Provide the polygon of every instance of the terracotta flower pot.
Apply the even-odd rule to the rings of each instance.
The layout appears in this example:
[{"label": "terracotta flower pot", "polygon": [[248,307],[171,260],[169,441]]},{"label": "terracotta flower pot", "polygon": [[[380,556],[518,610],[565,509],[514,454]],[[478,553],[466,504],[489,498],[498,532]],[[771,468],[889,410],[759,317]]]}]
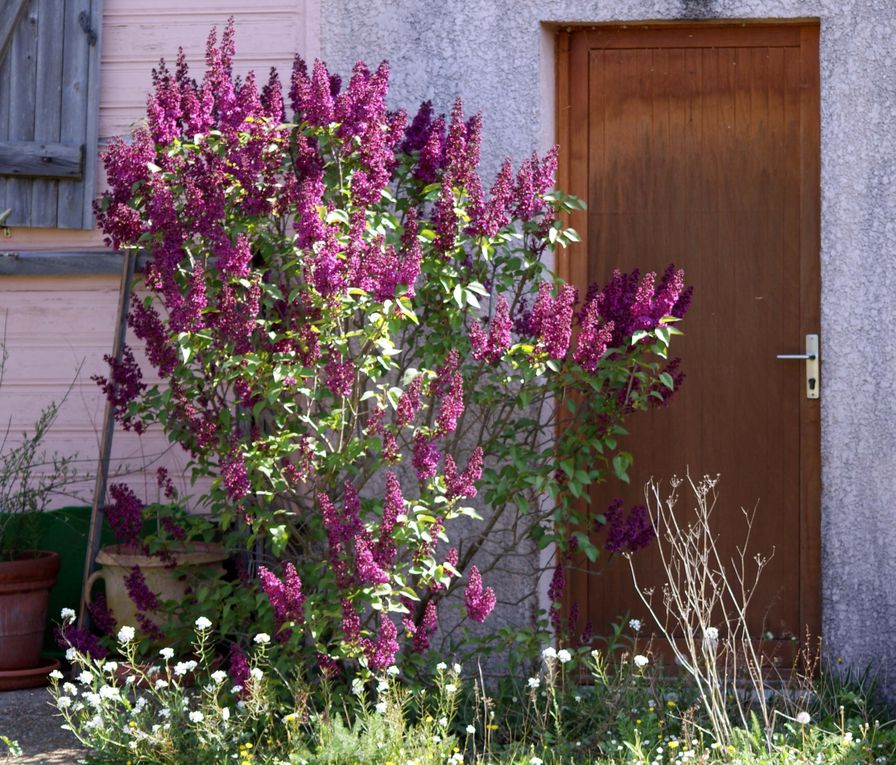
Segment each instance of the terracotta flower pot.
[{"label": "terracotta flower pot", "polygon": [[136,605],[129,596],[125,580],[135,567],[139,567],[149,588],[160,601],[180,601],[185,598],[188,588],[200,578],[206,579],[221,576],[224,571],[222,563],[228,556],[226,550],[218,545],[207,543],[192,543],[188,548],[171,551],[169,556],[164,557],[145,555],[128,545],[114,545],[101,548],[95,561],[103,567],[91,575],[85,586],[85,596],[89,605],[93,586],[100,578],[105,582],[106,602],[118,626],[134,626],[140,633]]},{"label": "terracotta flower pot", "polygon": [[16,560],[0,562],[0,672],[33,669],[42,665],[40,654],[43,642],[50,592],[56,581],[60,565],[58,553],[48,551],[30,550],[22,553]]}]

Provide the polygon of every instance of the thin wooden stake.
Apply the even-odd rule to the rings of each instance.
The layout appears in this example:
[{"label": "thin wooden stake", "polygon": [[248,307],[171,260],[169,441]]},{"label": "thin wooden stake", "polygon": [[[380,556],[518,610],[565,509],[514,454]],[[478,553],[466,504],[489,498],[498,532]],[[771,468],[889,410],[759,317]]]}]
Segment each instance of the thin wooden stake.
[{"label": "thin wooden stake", "polygon": [[[87,544],[82,583],[82,590],[79,614],[79,625],[85,627],[87,622],[87,594],[84,587],[95,567],[95,560],[100,547],[101,533],[104,517],[103,508],[106,494],[110,459],[115,423],[111,404],[107,399],[105,407],[104,421]],[[117,362],[121,362],[127,329],[127,319],[136,258],[136,250],[128,249],[123,253],[123,258],[118,307],[118,319],[113,346],[113,355]]]}]

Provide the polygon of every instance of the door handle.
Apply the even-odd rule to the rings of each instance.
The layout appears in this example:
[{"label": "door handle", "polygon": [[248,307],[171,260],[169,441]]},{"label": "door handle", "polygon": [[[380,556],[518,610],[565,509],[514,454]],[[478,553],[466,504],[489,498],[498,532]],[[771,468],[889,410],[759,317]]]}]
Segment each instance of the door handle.
[{"label": "door handle", "polygon": [[807,334],[805,342],[806,346],[806,352],[802,354],[779,354],[775,357],[780,360],[806,360],[806,395],[808,399],[818,399],[820,391],[820,355],[819,336],[815,334]]}]

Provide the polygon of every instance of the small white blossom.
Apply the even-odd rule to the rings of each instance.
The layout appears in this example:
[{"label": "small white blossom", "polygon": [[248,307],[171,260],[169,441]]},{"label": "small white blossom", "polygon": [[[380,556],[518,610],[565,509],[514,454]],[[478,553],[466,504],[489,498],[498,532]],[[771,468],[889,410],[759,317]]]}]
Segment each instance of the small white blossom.
[{"label": "small white blossom", "polygon": [[455,662],[452,667],[453,671],[457,674],[460,674],[462,670],[462,667],[460,663]]},{"label": "small white blossom", "polygon": [[393,676],[397,676],[400,672],[399,668],[395,665],[391,665],[385,670],[387,675]]},{"label": "small white blossom", "polygon": [[359,677],[355,677],[352,681],[351,689],[353,694],[360,696],[364,690],[364,684]]},{"label": "small white blossom", "polygon": [[387,710],[387,706],[386,702],[380,702],[375,705],[375,709],[377,713],[381,714],[385,714],[386,710]]},{"label": "small white blossom", "polygon": [[629,621],[629,627],[636,633],[640,632],[642,625],[641,620],[634,618]]},{"label": "small white blossom", "polygon": [[136,635],[134,627],[128,626],[123,626],[119,631],[117,637],[119,642],[125,644],[132,641]]},{"label": "small white blossom", "polygon": [[62,673],[58,670],[53,670],[53,671],[49,673],[49,677],[52,679],[56,680],[60,680],[64,677]]},{"label": "small white blossom", "polygon": [[72,702],[72,698],[65,696],[60,696],[56,701],[56,706],[60,709],[66,709],[71,706]]},{"label": "small white blossom", "polygon": [[457,690],[457,686],[451,683],[445,685],[445,692],[450,695],[455,693]]},{"label": "small white blossom", "polygon": [[76,657],[76,652],[74,648],[71,647],[66,650],[65,655],[66,660],[70,662],[74,661]]},{"label": "small white blossom", "polygon": [[466,727],[466,733],[470,735],[471,735],[475,734],[476,730],[474,725],[470,724],[469,723]]},{"label": "small white blossom", "polygon": [[442,728],[447,727],[448,723],[447,717],[442,716],[438,721],[438,723]]},{"label": "small white blossom", "polygon": [[212,622],[205,616],[201,616],[196,619],[194,623],[197,629],[203,631],[208,629],[212,626]]},{"label": "small white blossom", "polygon": [[85,670],[80,673],[77,678],[78,682],[84,685],[88,685],[92,683],[93,678],[92,674],[88,671]]},{"label": "small white blossom", "polygon": [[165,647],[159,652],[162,658],[166,660],[170,660],[174,655],[174,650],[170,647]]},{"label": "small white blossom", "polygon": [[211,677],[216,684],[221,684],[228,677],[227,672],[222,670],[218,670],[212,673]]},{"label": "small white blossom", "polygon": [[389,686],[387,680],[382,679],[378,682],[377,689],[377,693],[383,693],[388,691]]},{"label": "small white blossom", "polygon": [[540,679],[536,677],[530,677],[527,682],[530,689],[536,689],[540,687]]},{"label": "small white blossom", "polygon": [[809,713],[805,711],[802,711],[796,715],[796,720],[800,725],[808,725],[811,721],[811,717]]},{"label": "small white blossom", "polygon": [[95,708],[99,707],[101,703],[101,697],[98,693],[92,692],[84,692],[83,697],[88,704],[89,705]]},{"label": "small white blossom", "polygon": [[649,659],[645,656],[640,654],[634,656],[634,661],[635,665],[639,668],[644,668],[649,663]]},{"label": "small white blossom", "polygon": [[444,662],[440,662],[436,665],[436,669],[441,672],[446,671],[447,669],[447,664]]},{"label": "small white blossom", "polygon": [[103,698],[113,700],[118,700],[121,698],[119,689],[114,686],[105,685],[101,687],[99,691],[99,695]]},{"label": "small white blossom", "polygon": [[116,661],[110,661],[105,663],[104,670],[109,673],[114,673],[118,669],[119,665]]},{"label": "small white blossom", "polygon": [[160,709],[158,713],[161,717],[166,718],[166,719],[170,717],[170,710],[164,707]]},{"label": "small white blossom", "polygon": [[566,649],[562,649],[557,652],[557,659],[563,664],[567,663],[572,660],[572,656],[570,652]]},{"label": "small white blossom", "polygon": [[545,660],[552,660],[557,658],[557,651],[553,646],[549,646],[542,651],[542,655]]},{"label": "small white blossom", "polygon": [[227,721],[229,720],[230,716],[230,709],[227,707],[225,707],[221,709],[221,716],[222,720]]},{"label": "small white blossom", "polygon": [[259,645],[265,645],[270,643],[271,639],[270,635],[266,633],[257,633],[254,638],[254,642]]},{"label": "small white blossom", "polygon": [[241,693],[243,689],[243,685],[235,685],[231,688],[231,692],[235,695]]},{"label": "small white blossom", "polygon": [[69,695],[73,696],[77,695],[77,688],[73,683],[67,682],[62,685],[63,692]]},{"label": "small white blossom", "polygon": [[140,696],[137,700],[134,707],[134,713],[138,713],[146,706],[147,702],[146,698],[144,696]]},{"label": "small white blossom", "polygon": [[543,765],[543,760],[536,756],[534,756],[530,758],[529,763],[531,765]]},{"label": "small white blossom", "polygon": [[250,670],[250,674],[253,679],[260,682],[264,674],[262,670],[257,667],[255,667]]},{"label": "small white blossom", "polygon": [[184,662],[179,662],[175,665],[174,670],[175,675],[182,676],[196,669],[198,665],[196,661],[192,660]]},{"label": "small white blossom", "polygon": [[125,679],[125,683],[128,685],[133,685],[136,681],[136,677],[133,675],[128,675]]},{"label": "small white blossom", "polygon": [[161,679],[157,679],[154,684],[154,687],[158,690],[160,690],[168,687],[169,683],[165,680]]},{"label": "small white blossom", "polygon": [[204,721],[204,714],[200,711],[196,710],[189,713],[189,718],[191,722],[198,723]]},{"label": "small white blossom", "polygon": [[65,622],[71,622],[76,618],[76,614],[74,610],[70,608],[63,608],[60,613],[61,619]]}]

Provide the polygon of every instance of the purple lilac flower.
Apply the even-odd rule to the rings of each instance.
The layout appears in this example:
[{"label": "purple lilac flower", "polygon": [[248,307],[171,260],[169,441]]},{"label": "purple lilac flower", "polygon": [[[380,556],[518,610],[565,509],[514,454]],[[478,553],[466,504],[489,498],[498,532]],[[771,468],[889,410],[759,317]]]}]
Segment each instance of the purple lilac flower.
[{"label": "purple lilac flower", "polygon": [[649,545],[655,538],[655,534],[645,507],[641,505],[633,507],[626,515],[622,500],[617,498],[608,508],[605,514],[607,531],[604,547],[609,552],[626,552],[633,553]]},{"label": "purple lilac flower", "polygon": [[351,601],[346,598],[341,598],[342,617],[341,628],[343,637],[343,641],[349,644],[355,643],[359,640],[360,634],[360,618]]},{"label": "purple lilac flower", "polygon": [[116,540],[124,544],[136,544],[142,532],[142,528],[144,504],[129,487],[123,484],[117,483],[110,485],[109,492],[113,500],[113,504],[106,507],[105,513]]},{"label": "purple lilac flower", "polygon": [[177,362],[177,353],[175,347],[169,343],[167,333],[158,313],[152,306],[146,306],[136,296],[132,296],[131,309],[128,315],[128,322],[137,337],[145,343],[145,349],[148,360],[157,371],[160,377],[164,378],[170,375]]},{"label": "purple lilac flower", "polygon": [[136,617],[137,623],[143,634],[151,640],[160,640],[164,638],[164,634],[157,624],[143,612],[137,612]]},{"label": "purple lilac flower", "polygon": [[478,221],[474,221],[475,228],[482,236],[493,237],[511,221],[511,212],[510,207],[513,196],[513,183],[512,166],[510,160],[506,159],[502,164],[491,190],[489,199],[484,208],[483,215]]},{"label": "purple lilac flower", "polygon": [[396,475],[390,471],[386,477],[386,489],[381,526],[381,533],[390,535],[397,522],[397,518],[404,513],[404,509],[405,503],[401,488],[400,483]]},{"label": "purple lilac flower", "polygon": [[390,581],[389,574],[380,567],[367,541],[361,537],[356,537],[354,541],[355,553],[356,576],[360,586],[386,584]]},{"label": "purple lilac flower", "polygon": [[539,346],[550,358],[561,359],[565,357],[570,340],[576,293],[575,287],[566,284],[562,285],[556,298],[552,298],[552,289],[550,283],[544,281],[539,288],[529,325],[539,340]]},{"label": "purple lilac flower", "polygon": [[414,177],[427,185],[438,181],[438,174],[444,165],[445,119],[440,115],[431,123],[428,136],[425,143],[420,151],[417,166],[414,172]]},{"label": "purple lilac flower", "polygon": [[106,657],[108,652],[100,643],[98,637],[85,629],[79,628],[74,624],[68,624],[57,629],[55,636],[57,644],[62,649],[74,648],[79,653],[95,659],[101,659]]},{"label": "purple lilac flower", "polygon": [[289,629],[285,630],[281,629],[286,622],[292,622],[300,626],[304,621],[304,606],[305,596],[302,590],[302,583],[292,562],[286,562],[283,567],[283,581],[267,568],[262,565],[259,569],[259,576],[263,590],[268,597],[274,612],[274,616],[277,627],[277,638],[283,642],[287,641],[292,633]]},{"label": "purple lilac flower", "polygon": [[457,427],[458,421],[464,411],[463,391],[463,379],[460,372],[454,372],[447,376],[447,389],[442,397],[438,415],[436,419],[436,429],[439,434],[445,434],[452,433]]},{"label": "purple lilac flower", "polygon": [[390,430],[383,433],[383,459],[389,464],[394,464],[400,459],[400,450],[398,442],[394,433]]},{"label": "purple lilac flower", "polygon": [[157,595],[150,590],[147,584],[143,573],[139,566],[135,565],[130,572],[125,578],[126,589],[130,598],[136,607],[138,611],[143,612],[154,611],[158,609],[159,603]]},{"label": "purple lilac flower", "polygon": [[105,596],[100,593],[92,598],[88,608],[93,626],[100,632],[107,635],[112,634],[115,630],[117,626],[116,620],[109,609]]},{"label": "purple lilac flower", "polygon": [[414,439],[413,456],[412,463],[417,473],[418,480],[422,483],[430,479],[436,475],[438,464],[441,458],[441,454],[433,441],[421,433],[417,433]]},{"label": "purple lilac flower", "polygon": [[365,651],[369,668],[374,672],[381,671],[392,665],[399,649],[399,645],[396,639],[397,635],[397,627],[385,613],[380,613],[380,630],[375,644],[367,640]]},{"label": "purple lilac flower", "polygon": [[415,294],[415,284],[420,272],[421,264],[423,257],[422,251],[418,237],[417,214],[415,207],[410,209],[407,214],[405,222],[405,228],[401,238],[401,262],[399,267],[398,282],[407,286],[407,296],[413,298]]},{"label": "purple lilac flower", "polygon": [[231,643],[229,654],[229,676],[234,685],[244,688],[250,679],[251,675],[249,664],[244,652],[237,643]]},{"label": "purple lilac flower", "polygon": [[615,326],[613,321],[602,323],[600,313],[600,300],[593,299],[586,304],[581,322],[581,330],[578,337],[576,349],[573,354],[574,359],[582,368],[591,373],[595,371],[599,362],[612,340]]},{"label": "purple lilac flower", "polygon": [[433,114],[432,102],[428,100],[422,103],[417,113],[406,130],[404,139],[401,145],[401,151],[407,154],[421,150],[428,139],[431,127]]},{"label": "purple lilac flower", "polygon": [[436,370],[436,377],[432,382],[430,386],[430,395],[435,396],[442,396],[450,389],[455,381],[455,376],[459,363],[459,355],[456,349],[451,349],[446,357],[445,362]]},{"label": "purple lilac flower", "polygon": [[435,601],[431,599],[426,604],[423,615],[419,624],[414,628],[412,645],[414,650],[421,653],[429,649],[431,636],[434,634],[438,626],[438,618],[437,607]]},{"label": "purple lilac flower", "polygon": [[334,120],[334,106],[329,73],[321,60],[314,60],[307,102],[305,106],[305,118],[310,124],[318,126],[326,126]]},{"label": "purple lilac flower", "polygon": [[485,360],[491,363],[497,362],[511,345],[513,323],[510,317],[509,306],[503,296],[499,296],[494,314],[489,324],[489,330],[487,335],[476,320],[470,327],[470,338],[473,351],[473,355],[476,360]]},{"label": "purple lilac flower", "polygon": [[413,422],[416,416],[419,405],[423,379],[422,375],[417,375],[405,390],[400,397],[397,406],[395,421],[395,425],[400,428],[405,426]]},{"label": "purple lilac flower", "polygon": [[321,653],[317,653],[316,657],[317,663],[322,675],[331,680],[341,674],[341,668],[337,660],[326,654]]},{"label": "purple lilac flower", "polygon": [[456,465],[451,455],[445,455],[445,471],[446,495],[449,500],[461,497],[471,498],[476,496],[477,492],[475,484],[481,477],[483,461],[483,451],[481,447],[477,447],[471,455],[466,467],[461,473],[457,472]]},{"label": "purple lilac flower", "polygon": [[349,359],[337,358],[335,354],[331,352],[330,358],[325,365],[324,369],[326,376],[326,385],[335,395],[343,397],[350,397],[354,383],[355,367],[354,363]]},{"label": "purple lilac flower", "polygon": [[227,240],[217,248],[217,266],[221,273],[227,277],[244,278],[249,275],[252,258],[252,254],[248,237],[244,234],[239,234],[234,244]]},{"label": "purple lilac flower", "polygon": [[238,445],[234,445],[231,451],[225,456],[221,457],[220,464],[221,477],[227,492],[228,497],[232,500],[238,500],[247,495],[251,489],[243,454]]},{"label": "purple lilac flower", "polygon": [[133,430],[138,433],[142,433],[145,427],[142,421],[128,414],[129,404],[138,398],[147,387],[142,381],[142,373],[129,346],[123,345],[121,361],[116,360],[114,356],[104,355],[104,361],[110,365],[110,378],[95,375],[90,378],[99,385],[112,408],[115,419],[121,423],[125,430]]},{"label": "purple lilac flower", "polygon": [[481,575],[478,569],[475,565],[470,568],[468,575],[468,584],[465,590],[465,603],[468,617],[472,620],[482,624],[494,608],[496,602],[496,598],[493,588],[489,587],[483,590]]},{"label": "purple lilac flower", "polygon": [[558,564],[555,568],[551,582],[548,589],[548,595],[551,602],[550,619],[551,623],[555,630],[559,631],[561,619],[561,613],[559,605],[562,601],[566,585],[565,571],[562,565]]},{"label": "purple lilac flower", "polygon": [[455,210],[455,197],[450,178],[447,174],[443,180],[441,190],[433,210],[433,222],[436,236],[434,242],[435,249],[444,256],[455,248],[458,220]]},{"label": "purple lilac flower", "polygon": [[177,498],[177,491],[169,474],[167,468],[163,467],[159,467],[156,472],[156,480],[158,487],[167,499],[173,500]]}]

